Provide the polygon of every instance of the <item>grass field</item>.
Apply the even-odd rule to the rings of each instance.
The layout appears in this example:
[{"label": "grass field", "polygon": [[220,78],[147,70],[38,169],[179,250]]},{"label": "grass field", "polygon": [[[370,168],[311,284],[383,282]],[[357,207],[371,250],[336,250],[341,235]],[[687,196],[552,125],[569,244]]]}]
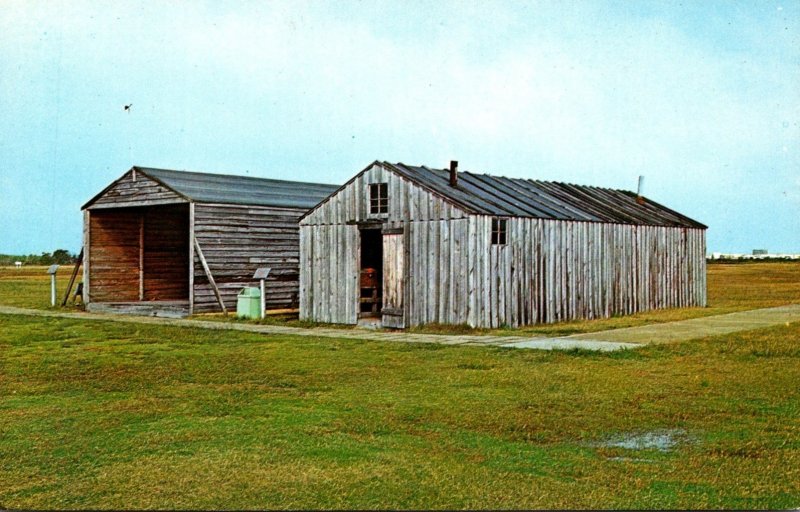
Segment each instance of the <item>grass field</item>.
[{"label": "grass field", "polygon": [[[408,330],[420,333],[444,333],[543,335],[554,336],[596,331],[686,319],[800,302],[800,262],[781,262],[759,263],[709,264],[708,269],[708,307],[659,310],[632,315],[587,321],[566,322],[549,325],[530,326],[517,329],[472,329],[462,326],[428,325]],[[0,304],[49,310],[49,277],[45,272],[47,267],[25,267],[18,269],[11,267],[0,267]],[[306,327],[315,324],[294,319],[290,316],[284,315],[253,322]],[[65,292],[71,268],[62,267],[58,280],[59,304]],[[241,321],[232,317],[226,318],[220,315],[203,315],[204,320]]]},{"label": "grass field", "polygon": [[[453,347],[262,335],[181,328],[0,315],[0,508],[708,508],[797,508],[800,502],[800,324],[613,353],[528,351],[485,347]],[[800,302],[800,264],[710,265],[708,310],[721,312]],[[0,273],[0,302],[31,307],[47,307],[47,279],[14,277],[14,269]],[[668,439],[664,449],[636,445],[637,440]]]}]

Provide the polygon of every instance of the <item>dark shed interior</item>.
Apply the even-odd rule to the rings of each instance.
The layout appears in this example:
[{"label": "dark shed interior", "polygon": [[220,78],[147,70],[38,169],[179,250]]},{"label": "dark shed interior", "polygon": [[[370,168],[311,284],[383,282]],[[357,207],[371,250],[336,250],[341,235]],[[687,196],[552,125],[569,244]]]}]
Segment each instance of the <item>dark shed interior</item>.
[{"label": "dark shed interior", "polygon": [[92,270],[90,294],[90,300],[98,302],[189,301],[189,204],[139,207],[94,210],[91,215],[90,262]]}]

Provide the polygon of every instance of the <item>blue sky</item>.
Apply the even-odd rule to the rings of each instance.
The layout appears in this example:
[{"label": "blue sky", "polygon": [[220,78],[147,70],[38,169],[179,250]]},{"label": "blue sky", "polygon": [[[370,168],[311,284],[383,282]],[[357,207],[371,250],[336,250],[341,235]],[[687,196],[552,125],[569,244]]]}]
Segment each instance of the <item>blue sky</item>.
[{"label": "blue sky", "polygon": [[81,204],[133,165],[341,183],[375,159],[441,167],[457,158],[463,170],[635,190],[638,175],[644,175],[646,195],[709,225],[708,251],[741,252],[763,247],[775,252],[800,252],[800,1],[722,2],[388,2],[107,2],[3,0],[0,13],[0,253],[22,253],[81,248]]}]

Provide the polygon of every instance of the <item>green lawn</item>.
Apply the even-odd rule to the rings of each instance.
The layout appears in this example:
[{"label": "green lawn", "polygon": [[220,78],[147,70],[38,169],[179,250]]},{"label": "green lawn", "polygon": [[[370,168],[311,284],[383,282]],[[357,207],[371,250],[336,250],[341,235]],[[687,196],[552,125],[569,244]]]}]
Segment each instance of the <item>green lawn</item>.
[{"label": "green lawn", "polygon": [[[800,498],[800,324],[614,353],[532,351],[486,347],[457,347],[250,334],[158,326],[0,315],[0,508],[581,508],[797,508]],[[534,332],[559,333],[585,331],[800,302],[800,265],[793,263],[709,265],[709,308],[655,312],[637,316],[533,328]],[[49,296],[44,268],[0,269],[0,303],[47,309]],[[678,444],[666,451],[610,446],[622,436],[671,433]],[[69,272],[62,272],[60,294]]]},{"label": "green lawn", "polygon": [[[262,335],[165,327],[0,315],[0,508],[575,508],[790,508],[800,504],[800,324],[735,335],[609,354],[417,345]],[[670,451],[608,447],[601,443],[618,435],[679,429],[678,444]]]},{"label": "green lawn", "polygon": [[[517,329],[472,329],[462,326],[428,325],[409,330],[417,333],[516,335],[534,335],[557,336],[666,322],[800,302],[800,261],[784,262],[713,263],[708,265],[708,308],[667,309],[611,318],[522,327]],[[25,267],[21,269],[10,267],[0,267],[0,304],[49,310],[49,276],[45,274],[46,267]],[[264,320],[246,322],[306,327],[321,325],[297,320],[296,316],[269,316]],[[59,274],[58,281],[59,303],[63,297],[72,268],[64,265]],[[232,316],[226,317],[219,315],[201,315],[203,320],[243,321]],[[333,327],[352,328],[344,325],[327,325]],[[68,309],[77,309],[70,305]]]}]

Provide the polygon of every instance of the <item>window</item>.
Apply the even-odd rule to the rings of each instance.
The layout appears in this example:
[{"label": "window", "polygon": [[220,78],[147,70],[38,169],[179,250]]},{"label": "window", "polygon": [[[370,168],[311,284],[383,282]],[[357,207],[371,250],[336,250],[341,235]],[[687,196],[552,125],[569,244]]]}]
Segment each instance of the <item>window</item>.
[{"label": "window", "polygon": [[370,214],[383,214],[388,213],[388,188],[386,183],[378,183],[376,184],[370,184],[369,188],[370,198]]},{"label": "window", "polygon": [[493,218],[492,221],[491,244],[494,245],[505,245],[507,238],[506,232],[507,224],[507,219],[501,219]]}]

